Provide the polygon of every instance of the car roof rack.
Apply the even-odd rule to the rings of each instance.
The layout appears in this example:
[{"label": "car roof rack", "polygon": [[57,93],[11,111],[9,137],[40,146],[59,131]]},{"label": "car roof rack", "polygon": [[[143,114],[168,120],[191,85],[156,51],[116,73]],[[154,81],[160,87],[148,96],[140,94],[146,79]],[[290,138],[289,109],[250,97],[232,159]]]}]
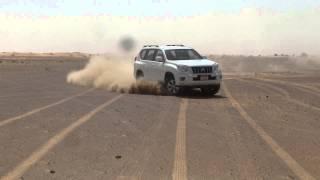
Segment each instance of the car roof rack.
[{"label": "car roof rack", "polygon": [[145,45],[142,47],[159,47],[159,45]]},{"label": "car roof rack", "polygon": [[184,47],[184,45],[182,44],[170,44],[165,46],[177,46]]}]

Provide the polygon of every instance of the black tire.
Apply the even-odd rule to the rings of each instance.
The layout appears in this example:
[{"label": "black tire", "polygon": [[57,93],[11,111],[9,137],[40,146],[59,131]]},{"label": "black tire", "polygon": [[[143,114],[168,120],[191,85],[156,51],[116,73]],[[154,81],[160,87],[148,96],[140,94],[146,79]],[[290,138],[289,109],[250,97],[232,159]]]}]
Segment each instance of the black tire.
[{"label": "black tire", "polygon": [[176,86],[175,81],[175,77],[174,79],[173,75],[168,75],[165,80],[165,90],[167,95],[171,95],[175,96],[179,94],[180,88]]},{"label": "black tire", "polygon": [[221,84],[217,85],[206,87],[201,88],[201,90],[202,94],[207,95],[214,95],[218,93],[220,89],[220,85]]}]

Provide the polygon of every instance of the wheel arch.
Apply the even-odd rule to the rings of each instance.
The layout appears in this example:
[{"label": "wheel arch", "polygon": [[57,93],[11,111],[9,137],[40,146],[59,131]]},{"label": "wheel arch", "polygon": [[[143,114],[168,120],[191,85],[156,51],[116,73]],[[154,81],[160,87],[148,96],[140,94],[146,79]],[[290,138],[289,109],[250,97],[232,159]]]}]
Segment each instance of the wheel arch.
[{"label": "wheel arch", "polygon": [[169,71],[167,71],[166,73],[165,71],[164,80],[165,81],[170,77],[171,77],[175,78],[174,73],[173,73]]},{"label": "wheel arch", "polygon": [[136,78],[142,75],[143,77],[144,75],[144,74],[142,70],[141,69],[137,69],[135,73],[135,76]]}]

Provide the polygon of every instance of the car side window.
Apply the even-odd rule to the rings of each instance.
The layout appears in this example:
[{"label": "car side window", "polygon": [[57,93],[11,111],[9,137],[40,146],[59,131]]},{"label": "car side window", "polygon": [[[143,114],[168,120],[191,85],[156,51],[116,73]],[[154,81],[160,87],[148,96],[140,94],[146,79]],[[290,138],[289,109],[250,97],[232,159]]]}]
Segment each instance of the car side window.
[{"label": "car side window", "polygon": [[140,58],[144,60],[145,58],[145,57],[147,50],[142,50],[140,53]]},{"label": "car side window", "polygon": [[155,57],[159,56],[163,58],[164,60],[164,55],[162,51],[163,50],[157,50],[156,56]]},{"label": "car side window", "polygon": [[145,60],[149,60],[154,61],[155,57],[156,49],[149,49],[145,58]]}]

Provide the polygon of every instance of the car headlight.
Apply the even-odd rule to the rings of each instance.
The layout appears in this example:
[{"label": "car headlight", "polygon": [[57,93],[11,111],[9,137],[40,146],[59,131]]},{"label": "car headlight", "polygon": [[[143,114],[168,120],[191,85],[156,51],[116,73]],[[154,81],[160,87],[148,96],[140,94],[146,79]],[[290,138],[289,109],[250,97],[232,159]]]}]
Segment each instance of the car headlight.
[{"label": "car headlight", "polygon": [[188,72],[189,71],[189,67],[187,66],[178,66],[178,70],[181,72]]}]

